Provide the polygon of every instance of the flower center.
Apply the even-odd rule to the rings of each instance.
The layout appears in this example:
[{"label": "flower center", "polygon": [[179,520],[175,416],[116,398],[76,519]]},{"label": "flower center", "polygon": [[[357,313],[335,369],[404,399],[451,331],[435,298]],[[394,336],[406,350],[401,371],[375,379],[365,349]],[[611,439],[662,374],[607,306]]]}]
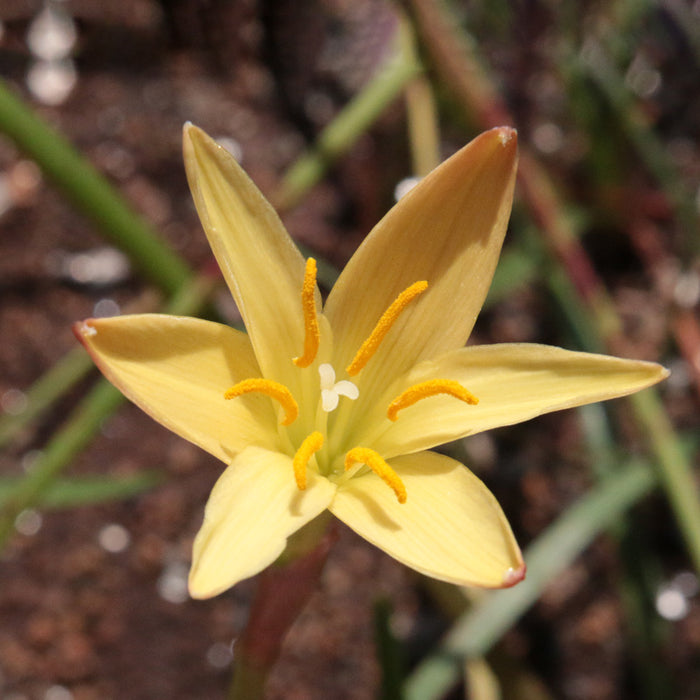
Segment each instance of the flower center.
[{"label": "flower center", "polygon": [[[324,363],[318,366],[320,381],[320,399],[316,422],[317,429],[304,438],[295,451],[292,462],[295,482],[300,491],[306,489],[308,468],[318,468],[315,454],[324,448],[326,419],[320,417],[336,409],[342,396],[355,401],[360,395],[356,384],[348,380],[336,381],[336,374],[332,365]],[[409,304],[427,289],[428,281],[417,281],[401,292],[385,311],[346,369],[348,376],[354,377],[367,365],[396,321]],[[333,478],[339,485],[348,479],[371,470],[394,491],[400,504],[407,500],[406,486],[394,469],[375,451],[365,446],[355,446],[344,455],[344,475],[337,473]],[[301,369],[310,367],[317,357],[320,345],[320,333],[316,305],[316,260],[309,258],[306,264],[301,296],[305,332],[303,354],[293,359],[294,364]],[[398,418],[398,413],[425,398],[441,394],[448,395],[471,405],[477,404],[479,400],[457,381],[446,379],[434,379],[411,386],[394,399],[387,408],[387,418],[394,423]],[[280,424],[290,426],[299,416],[299,407],[287,386],[264,378],[250,378],[239,382],[224,393],[224,398],[231,399],[253,392],[265,394],[279,403],[285,413]],[[327,463],[332,463],[338,455],[331,455]]]},{"label": "flower center", "polygon": [[335,371],[331,364],[324,363],[319,366],[320,381],[322,408],[324,412],[330,412],[336,409],[341,395],[353,400],[357,399],[359,395],[359,390],[355,384],[348,380],[335,381]]}]

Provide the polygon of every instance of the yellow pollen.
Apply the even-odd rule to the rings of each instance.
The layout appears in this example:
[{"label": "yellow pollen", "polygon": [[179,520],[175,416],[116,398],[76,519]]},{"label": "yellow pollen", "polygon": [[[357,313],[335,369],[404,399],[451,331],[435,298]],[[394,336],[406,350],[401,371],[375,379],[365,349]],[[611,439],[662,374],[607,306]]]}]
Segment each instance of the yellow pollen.
[{"label": "yellow pollen", "polygon": [[427,281],[418,281],[402,291],[383,314],[368,338],[364,342],[346,369],[348,375],[353,376],[360,372],[375,353],[392,326],[401,313],[412,300],[424,292],[428,286]]},{"label": "yellow pollen", "polygon": [[390,403],[387,412],[387,417],[392,421],[397,421],[397,412],[412,405],[422,399],[441,394],[446,394],[461,400],[470,405],[476,405],[480,401],[476,397],[458,382],[453,380],[443,379],[435,379],[413,385],[401,394]]},{"label": "yellow pollen", "polygon": [[282,406],[285,412],[285,419],[281,421],[282,425],[289,425],[294,422],[298,415],[298,405],[288,388],[280,383],[270,380],[262,378],[250,378],[240,382],[228,389],[224,394],[224,398],[228,400],[250,393],[262,393],[278,401]]},{"label": "yellow pollen", "polygon": [[348,452],[345,457],[345,471],[351,469],[354,464],[359,463],[365,464],[393,490],[397,497],[398,501],[402,504],[406,502],[407,494],[404,483],[396,473],[377,452],[371,449],[362,447],[355,447]]},{"label": "yellow pollen", "polygon": [[317,354],[320,341],[320,334],[316,309],[315,296],[317,267],[315,258],[309,258],[306,263],[305,274],[301,294],[305,328],[304,352],[302,356],[293,359],[294,364],[302,368],[308,367],[314,360]]},{"label": "yellow pollen", "polygon": [[324,439],[320,432],[315,431],[305,438],[296,453],[293,459],[293,465],[295,481],[299,490],[304,491],[307,484],[306,471],[309,461],[314,453],[322,447]]}]

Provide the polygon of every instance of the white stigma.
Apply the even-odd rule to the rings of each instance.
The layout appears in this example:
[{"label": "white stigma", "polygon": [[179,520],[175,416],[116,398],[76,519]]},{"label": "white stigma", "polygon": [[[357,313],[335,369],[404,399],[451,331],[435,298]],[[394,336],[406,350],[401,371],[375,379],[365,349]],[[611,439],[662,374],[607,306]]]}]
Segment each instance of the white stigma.
[{"label": "white stigma", "polygon": [[93,336],[97,335],[97,329],[90,325],[86,322],[79,323],[79,330],[82,335],[86,337]]},{"label": "white stigma", "polygon": [[325,363],[319,366],[322,407],[325,412],[330,412],[336,409],[341,395],[353,400],[357,399],[359,395],[359,390],[355,384],[348,380],[335,381],[335,371],[331,364]]}]

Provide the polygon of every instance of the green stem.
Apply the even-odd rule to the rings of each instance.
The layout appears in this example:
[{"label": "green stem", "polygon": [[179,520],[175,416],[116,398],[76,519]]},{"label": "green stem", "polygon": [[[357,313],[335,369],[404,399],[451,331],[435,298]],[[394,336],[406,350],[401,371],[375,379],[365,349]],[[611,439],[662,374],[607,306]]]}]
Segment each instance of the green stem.
[{"label": "green stem", "polygon": [[[440,138],[439,121],[434,93],[432,85],[425,73],[421,72],[406,85],[405,94],[409,141],[411,149],[413,172],[415,176],[424,177],[440,164]],[[419,63],[414,36],[407,19],[402,16],[403,46],[406,57],[412,62]]]},{"label": "green stem", "polygon": [[406,28],[400,27],[398,41],[398,48],[392,56],[363,89],[348,104],[319,135],[312,149],[299,157],[285,175],[278,192],[272,199],[277,209],[284,210],[294,207],[305,193],[319,181],[328,167],[357,140],[377,118],[413,77],[421,71],[421,65],[408,53]]},{"label": "green stem", "polygon": [[655,484],[654,473],[646,463],[630,463],[607,478],[572,506],[525,551],[524,556],[528,564],[527,578],[515,588],[488,593],[471,609],[458,619],[438,649],[428,656],[412,673],[404,687],[406,700],[437,700],[459,679],[464,659],[482,656],[488,652],[508,628],[532,606],[545,589],[590,543],[600,533],[643,497],[652,491]]},{"label": "green stem", "polygon": [[424,177],[440,164],[440,144],[437,112],[432,87],[430,83],[425,76],[419,75],[406,86],[405,94],[409,132],[409,139],[411,146],[414,175]]},{"label": "green stem", "polygon": [[153,283],[168,293],[175,293],[192,274],[185,263],[159,238],[157,233],[140,217],[135,214],[127,202],[91,164],[85,159],[56,131],[20,100],[4,81],[0,78],[0,130],[9,136],[17,146],[38,164],[44,173],[80,211],[93,221],[104,235],[128,255],[136,267]]},{"label": "green stem", "polygon": [[59,398],[89,372],[95,365],[82,347],[76,347],[67,353],[40,378],[36,381],[26,393],[26,407],[22,412],[15,415],[7,414],[0,416],[0,448],[4,447],[24,428],[37,418]]},{"label": "green stem", "polygon": [[[80,403],[63,427],[54,434],[50,442],[38,458],[9,501],[0,512],[0,551],[13,533],[16,518],[23,510],[32,507],[40,501],[45,492],[63,470],[82,449],[87,446],[104,421],[126,400],[119,391],[103,379],[98,383]],[[201,307],[211,289],[211,281],[196,280],[182,289],[174,298],[167,308],[170,313],[189,313]]]},{"label": "green stem", "polygon": [[402,651],[401,646],[391,630],[391,622],[392,606],[390,600],[380,599],[374,603],[374,619],[376,656],[381,673],[381,687],[377,700],[402,700],[402,692],[401,688],[403,675]]},{"label": "green stem", "polygon": [[49,445],[41,454],[9,502],[3,509],[0,518],[0,551],[14,531],[15,520],[19,514],[39,501],[43,493],[74,456],[90,442],[102,423],[124,400],[122,394],[105,380],[101,380],[97,386],[83,399],[66,424],[54,436]]},{"label": "green stem", "polygon": [[648,438],[652,450],[661,468],[657,471],[684,537],[696,571],[700,571],[700,505],[697,495],[697,487],[690,464],[657,393],[651,389],[634,395],[628,398],[640,423],[649,431]]}]

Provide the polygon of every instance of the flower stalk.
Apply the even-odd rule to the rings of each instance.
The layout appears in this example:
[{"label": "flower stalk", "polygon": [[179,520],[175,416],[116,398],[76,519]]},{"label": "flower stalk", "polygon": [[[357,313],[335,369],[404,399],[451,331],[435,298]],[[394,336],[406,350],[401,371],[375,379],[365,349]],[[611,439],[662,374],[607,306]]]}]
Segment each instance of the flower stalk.
[{"label": "flower stalk", "polygon": [[264,689],[271,671],[279,656],[283,641],[291,626],[308,602],[315,590],[332,545],[337,537],[334,529],[324,535],[315,547],[293,559],[269,567],[259,575],[255,594],[246,628],[235,642],[233,650],[233,675],[229,693],[229,700],[256,700],[264,698]]}]

